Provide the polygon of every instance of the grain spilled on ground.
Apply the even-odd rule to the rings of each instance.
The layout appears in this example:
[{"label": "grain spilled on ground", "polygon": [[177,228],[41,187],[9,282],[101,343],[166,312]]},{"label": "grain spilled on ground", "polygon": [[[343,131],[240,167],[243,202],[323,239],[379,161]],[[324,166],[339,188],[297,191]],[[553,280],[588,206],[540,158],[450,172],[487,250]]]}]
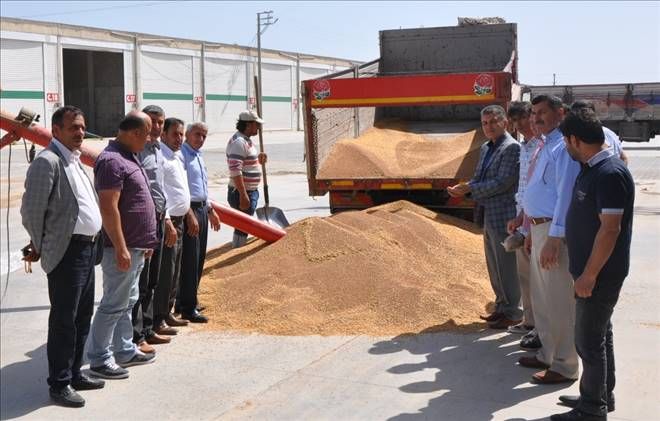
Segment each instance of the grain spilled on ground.
[{"label": "grain spilled on ground", "polygon": [[455,330],[481,328],[478,317],[493,298],[487,276],[481,236],[472,224],[448,216],[440,215],[407,202],[397,202],[363,211],[342,213],[326,218],[308,218],[291,226],[286,237],[270,246],[257,240],[238,250],[232,250],[227,246],[210,252],[201,284],[200,299],[211,322],[206,328],[217,330],[236,330],[281,335],[344,335],[348,334],[393,335],[432,330]]},{"label": "grain spilled on ground", "polygon": [[469,131],[465,133],[435,138],[405,131],[405,125],[388,124],[384,126],[371,128],[358,138],[339,140],[332,148],[329,155],[320,166],[317,175],[317,179],[348,179],[357,178],[361,179],[386,178],[451,178],[468,179],[472,177],[479,157],[479,150],[484,140],[483,132],[479,129]]}]

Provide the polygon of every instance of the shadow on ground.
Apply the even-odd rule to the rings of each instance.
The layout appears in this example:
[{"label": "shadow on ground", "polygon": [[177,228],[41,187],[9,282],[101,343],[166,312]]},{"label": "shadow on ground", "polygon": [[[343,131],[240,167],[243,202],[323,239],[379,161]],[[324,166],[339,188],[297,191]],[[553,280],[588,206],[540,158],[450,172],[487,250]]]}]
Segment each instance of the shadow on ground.
[{"label": "shadow on ground", "polygon": [[46,380],[48,369],[45,343],[37,348],[26,353],[27,360],[10,364],[0,369],[0,382],[1,386],[0,393],[0,419],[5,420],[17,418],[27,415],[43,407],[51,405]]},{"label": "shadow on ground", "polygon": [[[551,385],[535,385],[528,382],[536,370],[524,368],[517,365],[517,359],[525,353],[518,348],[519,336],[507,335],[502,337],[492,330],[469,334],[431,334],[448,328],[440,325],[431,327],[418,333],[400,335],[390,340],[375,343],[368,353],[379,355],[407,352],[414,355],[426,355],[426,362],[398,365],[388,368],[389,373],[402,375],[431,369],[436,372],[434,381],[418,381],[398,387],[400,391],[410,394],[431,393],[437,396],[430,399],[426,406],[413,413],[401,413],[387,419],[392,421],[443,420],[479,421],[492,420],[497,412],[534,398],[566,388],[571,384]],[[508,421],[532,421],[524,418],[514,417]],[[550,410],[548,414],[563,412]]]}]

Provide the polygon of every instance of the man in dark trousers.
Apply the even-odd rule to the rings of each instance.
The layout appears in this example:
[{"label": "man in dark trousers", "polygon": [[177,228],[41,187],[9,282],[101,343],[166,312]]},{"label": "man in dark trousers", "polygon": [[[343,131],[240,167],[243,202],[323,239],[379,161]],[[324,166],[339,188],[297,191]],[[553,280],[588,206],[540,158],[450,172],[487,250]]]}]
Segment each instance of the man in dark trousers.
[{"label": "man in dark trousers", "polygon": [[575,409],[567,413],[552,415],[552,421],[598,421],[607,419],[607,412],[614,410],[614,391],[615,379],[613,341],[611,317],[624,280],[629,270],[634,198],[635,189],[632,177],[626,166],[604,142],[605,136],[601,124],[593,110],[584,107],[569,114],[562,123],[560,128],[564,136],[568,152],[573,159],[581,163],[581,170],[576,181],[566,220],[566,239],[569,256],[569,270],[575,281],[574,285],[576,298],[575,342],[578,354],[582,361],[583,371],[580,381],[580,396],[561,396],[559,400]]},{"label": "man in dark trousers", "polygon": [[96,244],[102,224],[98,201],[92,182],[82,168],[80,161],[81,150],[86,126],[82,110],[72,106],[66,106],[56,110],[52,117],[53,138],[49,146],[38,155],[28,169],[21,209],[22,222],[31,239],[30,254],[24,258],[28,261],[37,261],[41,257],[41,264],[47,275],[50,303],[49,324],[47,346],[49,373],[50,396],[56,403],[71,407],[83,407],[86,401],[76,391],[103,388],[105,382],[85,376],[81,371],[83,353],[90,327],[94,303]]}]

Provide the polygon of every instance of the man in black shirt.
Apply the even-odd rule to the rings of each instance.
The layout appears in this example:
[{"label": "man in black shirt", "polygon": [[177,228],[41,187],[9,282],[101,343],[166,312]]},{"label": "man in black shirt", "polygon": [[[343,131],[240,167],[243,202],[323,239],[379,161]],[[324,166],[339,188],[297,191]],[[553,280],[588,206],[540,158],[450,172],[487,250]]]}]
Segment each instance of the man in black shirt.
[{"label": "man in black shirt", "polygon": [[576,182],[566,220],[566,239],[569,256],[569,269],[575,280],[576,306],[575,339],[576,347],[583,364],[583,371],[580,381],[580,396],[561,396],[560,401],[574,409],[568,413],[553,415],[551,421],[606,420],[608,411],[614,410],[614,391],[615,379],[611,317],[623,282],[628,273],[629,268],[635,184],[623,161],[615,158],[613,152],[605,146],[602,126],[592,109],[581,109],[570,113],[560,127],[570,156],[583,165]]}]

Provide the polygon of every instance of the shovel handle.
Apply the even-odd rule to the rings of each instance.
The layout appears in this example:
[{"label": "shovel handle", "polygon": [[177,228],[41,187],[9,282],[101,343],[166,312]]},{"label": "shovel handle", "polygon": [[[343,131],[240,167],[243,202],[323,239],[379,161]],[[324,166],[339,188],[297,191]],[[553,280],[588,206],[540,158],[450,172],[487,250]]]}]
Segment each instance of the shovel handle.
[{"label": "shovel handle", "polygon": [[[257,113],[262,119],[263,117],[261,107],[261,93],[259,89],[259,85],[258,76],[255,74],[254,79],[255,94],[256,100]],[[268,208],[269,204],[269,198],[267,176],[266,167],[265,163],[261,163],[262,170],[264,195],[265,207]],[[260,152],[264,153],[263,133],[263,129],[261,125],[259,125],[258,133],[259,139]]]}]

